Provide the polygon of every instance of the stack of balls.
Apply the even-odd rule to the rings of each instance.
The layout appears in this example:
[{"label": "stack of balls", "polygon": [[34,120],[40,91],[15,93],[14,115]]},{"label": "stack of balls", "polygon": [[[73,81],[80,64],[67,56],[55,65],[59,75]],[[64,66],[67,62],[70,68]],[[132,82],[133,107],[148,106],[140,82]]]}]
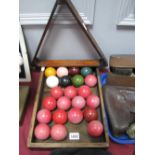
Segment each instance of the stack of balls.
[{"label": "stack of balls", "polygon": [[[102,123],[98,119],[98,114],[97,109],[100,105],[100,98],[91,91],[91,88],[96,86],[97,82],[97,77],[93,73],[93,69],[89,67],[85,67],[81,68],[75,67],[68,68],[64,67],[60,67],[56,69],[51,67],[47,67],[45,71],[46,80],[46,84],[50,89],[49,96],[44,97],[42,103],[42,107],[37,113],[37,118],[38,123],[35,128],[34,133],[36,138],[40,140],[44,140],[50,137],[54,140],[59,141],[64,140],[68,134],[67,127],[64,125],[68,122],[75,124],[79,124],[84,120],[88,122],[87,127],[87,131],[90,136],[94,137],[98,137],[102,134],[104,129]],[[52,127],[51,125],[52,122]]]}]

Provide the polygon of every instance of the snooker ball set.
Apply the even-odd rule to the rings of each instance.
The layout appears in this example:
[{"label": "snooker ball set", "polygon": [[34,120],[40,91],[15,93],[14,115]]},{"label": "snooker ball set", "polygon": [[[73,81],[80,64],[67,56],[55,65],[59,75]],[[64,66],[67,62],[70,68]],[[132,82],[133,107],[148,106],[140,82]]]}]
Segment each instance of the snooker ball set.
[{"label": "snooker ball set", "polygon": [[47,67],[45,71],[46,83],[47,87],[52,88],[53,88],[59,85],[59,86],[64,87],[71,86],[69,85],[74,85],[75,87],[79,87],[85,84],[86,85],[89,87],[95,87],[97,83],[97,79],[93,72],[92,68],[88,67],[84,67],[80,69],[81,68],[75,67],[69,67],[71,68],[63,67],[59,67],[56,69],[52,67]]},{"label": "snooker ball set", "polygon": [[102,135],[104,130],[103,124],[98,119],[98,113],[97,109],[100,105],[100,99],[97,95],[93,93],[91,88],[95,87],[97,83],[97,78],[94,74],[92,68],[88,67],[81,67],[83,68],[75,67],[69,67],[71,68],[63,67],[56,68],[50,67],[46,68],[44,73],[46,78],[46,85],[49,89],[49,95],[44,97],[41,104],[41,109],[38,111],[36,116],[37,124],[35,127],[34,132],[35,138],[39,140],[45,140],[50,138],[56,141],[61,141],[67,138],[68,134],[68,130],[65,124],[70,123],[76,125],[80,124],[82,121],[86,121],[87,131],[88,135],[92,137],[96,138]]}]

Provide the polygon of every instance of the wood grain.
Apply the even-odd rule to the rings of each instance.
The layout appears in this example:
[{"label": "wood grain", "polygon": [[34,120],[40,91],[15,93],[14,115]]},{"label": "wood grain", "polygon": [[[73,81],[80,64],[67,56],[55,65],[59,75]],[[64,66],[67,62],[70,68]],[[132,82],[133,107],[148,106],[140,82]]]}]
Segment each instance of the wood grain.
[{"label": "wood grain", "polygon": [[49,66],[56,67],[64,66],[71,67],[75,67],[73,66],[78,67],[85,66],[98,67],[100,65],[100,61],[98,60],[41,60],[43,61],[39,60],[41,61],[37,61],[37,66],[41,67],[42,66],[51,67]]}]

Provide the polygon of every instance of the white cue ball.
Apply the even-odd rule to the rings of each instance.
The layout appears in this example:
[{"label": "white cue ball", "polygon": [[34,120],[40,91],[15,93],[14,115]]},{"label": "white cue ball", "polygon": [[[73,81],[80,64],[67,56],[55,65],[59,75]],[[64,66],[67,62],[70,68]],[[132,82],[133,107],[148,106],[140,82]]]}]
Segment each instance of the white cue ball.
[{"label": "white cue ball", "polygon": [[46,80],[46,85],[50,88],[52,88],[58,86],[59,82],[59,79],[55,76],[49,76]]}]

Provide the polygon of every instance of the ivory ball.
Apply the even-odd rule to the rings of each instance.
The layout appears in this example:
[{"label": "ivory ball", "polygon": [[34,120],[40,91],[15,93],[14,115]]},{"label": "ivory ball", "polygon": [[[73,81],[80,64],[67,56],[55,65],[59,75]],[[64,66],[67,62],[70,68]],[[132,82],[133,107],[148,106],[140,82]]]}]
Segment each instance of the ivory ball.
[{"label": "ivory ball", "polygon": [[52,88],[58,86],[59,82],[59,79],[55,76],[49,76],[46,80],[46,85],[50,88]]}]

